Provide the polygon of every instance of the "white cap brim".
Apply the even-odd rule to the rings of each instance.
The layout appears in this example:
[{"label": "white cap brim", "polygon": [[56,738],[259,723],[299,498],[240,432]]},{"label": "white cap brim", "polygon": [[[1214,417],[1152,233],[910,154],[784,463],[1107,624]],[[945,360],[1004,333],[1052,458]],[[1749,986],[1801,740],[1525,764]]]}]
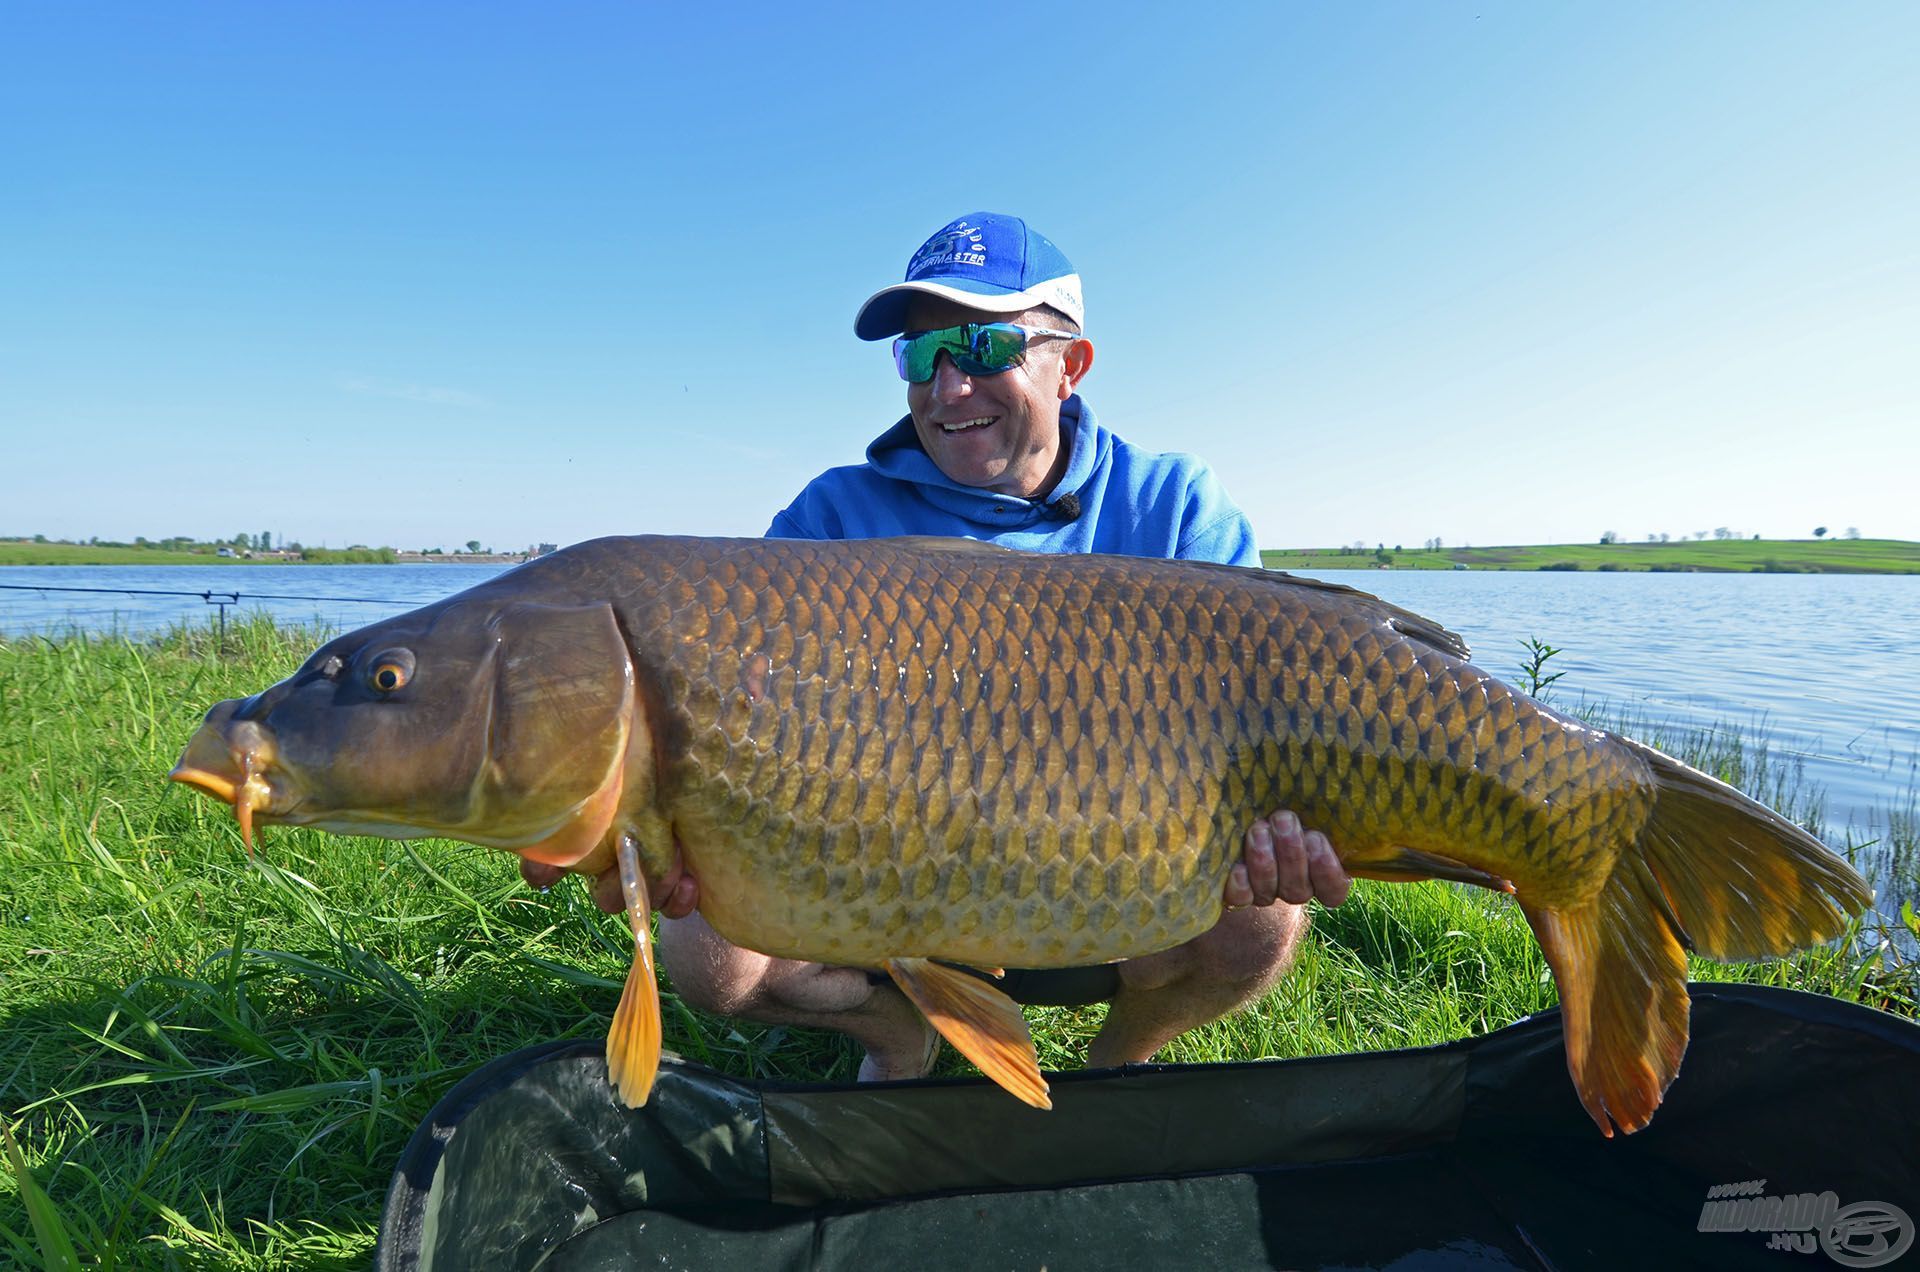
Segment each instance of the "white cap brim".
[{"label": "white cap brim", "polygon": [[906,330],[906,316],[913,294],[924,294],[938,297],[977,311],[996,315],[1015,314],[1044,304],[1058,310],[1077,326],[1084,326],[1084,306],[1081,295],[1081,279],[1077,273],[1043,281],[1023,291],[1009,292],[999,288],[973,290],[950,282],[908,281],[884,288],[870,296],[855,316],[855,335],[862,340],[874,341],[896,336]]}]

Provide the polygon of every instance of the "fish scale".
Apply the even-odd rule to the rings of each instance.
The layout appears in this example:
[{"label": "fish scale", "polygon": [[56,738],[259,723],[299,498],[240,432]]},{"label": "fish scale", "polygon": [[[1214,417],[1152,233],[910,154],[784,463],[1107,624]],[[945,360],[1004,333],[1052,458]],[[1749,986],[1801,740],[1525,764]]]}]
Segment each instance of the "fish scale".
[{"label": "fish scale", "polygon": [[[1545,709],[1393,627],[1391,609],[1340,613],[1351,594],[1265,586],[1265,579],[1090,558],[1073,565],[983,550],[927,554],[833,544],[732,545],[717,559],[697,541],[650,564],[649,587],[673,603],[633,605],[633,643],[672,690],[685,751],[668,757],[660,801],[683,832],[689,867],[719,900],[706,915],[729,938],[773,954],[817,958],[823,932],[835,932],[837,958],[874,963],[906,952],[962,962],[1035,967],[1083,965],[1179,944],[1212,926],[1245,826],[1276,807],[1291,807],[1358,857],[1377,844],[1427,847],[1506,878],[1549,876],[1554,896],[1590,894],[1603,878],[1587,840],[1625,835],[1652,785],[1628,755],[1596,767],[1538,747]],[[740,688],[747,662],[767,661],[764,692],[749,703]],[[1085,909],[1085,920],[1056,927],[1044,917],[1069,894]],[[1558,801],[1583,813],[1556,823],[1533,809]],[[1437,771],[1471,776],[1463,786],[1419,780]],[[845,907],[858,900],[867,921],[851,925]]]},{"label": "fish scale", "polygon": [[1350,589],[1237,567],[1131,558],[1036,556],[944,539],[845,542],[601,539],[538,560],[441,602],[334,639],[280,686],[212,708],[172,774],[234,805],[243,830],[275,820],[352,833],[453,835],[582,873],[619,872],[636,956],[608,1038],[609,1069],[622,1100],[645,1101],[662,1036],[647,909],[685,870],[697,882],[702,915],[734,943],[775,955],[884,969],[937,1029],[1018,1098],[1045,1107],[1048,1093],[1018,1008],[987,984],[935,960],[992,968],[1079,966],[1154,953],[1213,929],[1245,829],[1280,808],[1327,834],[1350,874],[1393,881],[1441,877],[1513,893],[1560,988],[1568,1062],[1578,1096],[1603,1133],[1644,1126],[1679,1067],[1687,1036],[1686,949],[1725,959],[1775,955],[1834,937],[1871,899],[1863,880],[1797,825],[1665,755],[1562,716],[1473,666],[1461,641],[1433,623]]}]

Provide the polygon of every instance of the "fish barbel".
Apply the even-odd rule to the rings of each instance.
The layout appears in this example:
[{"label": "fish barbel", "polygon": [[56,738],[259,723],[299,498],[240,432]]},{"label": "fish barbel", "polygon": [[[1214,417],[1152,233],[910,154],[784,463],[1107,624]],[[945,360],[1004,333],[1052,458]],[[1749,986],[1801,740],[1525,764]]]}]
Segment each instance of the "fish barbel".
[{"label": "fish barbel", "polygon": [[628,1104],[644,1102],[659,1057],[660,1013],[648,942],[648,904],[686,870],[698,880],[701,913],[729,942],[776,956],[885,969],[948,1039],[1015,1095],[1044,1108],[1047,1093],[1020,1010],[986,980],[947,966],[1064,968],[1140,956],[1191,940],[1219,921],[1223,885],[1252,819],[1285,807],[1328,835],[1350,874],[1382,880],[1455,879],[1512,893],[1539,941],[1561,992],[1568,1064],[1580,1100],[1603,1133],[1644,1127],[1680,1066],[1688,1029],[1685,950],[1725,959],[1777,955],[1834,937],[1872,898],[1862,878],[1809,834],[1756,802],[1654,750],[1563,716],[1470,664],[1465,644],[1437,624],[1348,588],[1253,569],[1126,557],[1034,555],[941,538],[843,542],[630,538],[595,540],[534,561],[455,596],[328,642],[285,682],[212,708],[173,772],[251,820],[381,836],[451,836],[585,873],[621,870],[637,954],[608,1042],[612,1079]]}]

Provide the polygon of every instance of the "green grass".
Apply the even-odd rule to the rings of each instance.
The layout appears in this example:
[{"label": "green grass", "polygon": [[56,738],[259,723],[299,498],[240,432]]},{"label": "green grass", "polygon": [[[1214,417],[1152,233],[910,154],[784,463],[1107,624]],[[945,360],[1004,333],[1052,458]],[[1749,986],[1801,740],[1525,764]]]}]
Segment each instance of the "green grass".
[{"label": "green grass", "polygon": [[26,541],[0,541],[0,566],[52,565],[73,566],[104,565],[243,565],[285,563],[270,561],[254,561],[239,557],[217,557],[211,547],[203,552],[180,551],[149,548],[77,544],[37,543]]},{"label": "green grass", "polygon": [[[216,699],[256,690],[295,667],[317,636],[257,622],[231,629],[224,653],[203,628],[152,641],[66,639],[0,642],[0,837],[8,879],[0,916],[0,1267],[361,1268],[369,1258],[390,1169],[406,1137],[450,1085],[485,1060],[553,1037],[602,1037],[631,953],[619,920],[596,912],[575,880],[542,895],[525,889],[506,855],[433,840],[404,844],[269,827],[254,858],[244,854],[231,815],[163,778],[202,710]],[[1536,944],[1505,899],[1444,885],[1360,885],[1350,903],[1322,913],[1293,973],[1255,1009],[1184,1036],[1162,1054],[1176,1062],[1309,1055],[1440,1042],[1496,1029],[1555,1001]],[[668,1047],[736,1075],[851,1080],[858,1057],[849,1042],[818,1032],[764,1028],[695,1013],[667,996]],[[1783,984],[1914,1012],[1912,973],[1839,948],[1768,965],[1696,966],[1699,977]],[[1817,802],[1749,739],[1722,735],[1667,743],[1817,822]],[[1037,1009],[1034,1030],[1044,1066],[1075,1067],[1104,1009]],[[1913,868],[1912,808],[1903,826],[1907,871]]]},{"label": "green grass", "polygon": [[[1744,540],[1732,539],[1653,544],[1643,543],[1508,546],[1502,547],[1387,550],[1393,569],[1450,569],[1457,563],[1477,569],[1687,570],[1729,572],[1920,573],[1920,542],[1893,540]],[[123,547],[0,541],[0,566],[37,565],[217,564],[222,565],[287,564],[284,560],[252,560],[201,553]],[[1378,564],[1373,550],[1319,548],[1262,551],[1262,561],[1268,568],[1300,573],[1337,569],[1369,569]],[[393,561],[393,549],[311,549],[307,560],[325,564]]]},{"label": "green grass", "polygon": [[[1456,563],[1483,570],[1529,570],[1558,569],[1648,571],[1868,573],[1920,573],[1920,542],[1871,539],[1772,540],[1731,539],[1664,543],[1579,544],[1395,550],[1386,549],[1393,569],[1452,569]],[[1327,548],[1262,551],[1262,559],[1267,568],[1299,573],[1338,569],[1371,569],[1379,563],[1373,550]]]},{"label": "green grass", "polygon": [[191,565],[382,564],[395,562],[398,554],[393,548],[304,549],[299,557],[272,557],[218,556],[212,547],[199,551],[182,551],[150,547],[0,541],[0,566]]}]

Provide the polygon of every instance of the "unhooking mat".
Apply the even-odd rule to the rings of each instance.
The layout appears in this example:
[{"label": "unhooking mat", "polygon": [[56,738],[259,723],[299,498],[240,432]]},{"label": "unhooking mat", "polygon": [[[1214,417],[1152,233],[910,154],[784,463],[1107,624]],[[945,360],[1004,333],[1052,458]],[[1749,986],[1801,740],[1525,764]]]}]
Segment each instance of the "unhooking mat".
[{"label": "unhooking mat", "polygon": [[1662,1108],[1646,1131],[1606,1141],[1578,1105],[1565,1066],[1557,1012],[1448,1046],[1321,1058],[1195,1066],[1152,1066],[1052,1075],[1054,1111],[1039,1113],[978,1078],[843,1087],[742,1081],[669,1058],[646,1108],[627,1111],[610,1094],[600,1041],[547,1044],[500,1058],[456,1085],[413,1136],[393,1177],[375,1261],[380,1272],[451,1272],[455,1269],[1047,1269],[1755,1267],[1759,1269],[1920,1265],[1912,1246],[1920,1205],[1920,1024],[1832,999],[1777,989],[1694,984],[1691,1048]]}]

